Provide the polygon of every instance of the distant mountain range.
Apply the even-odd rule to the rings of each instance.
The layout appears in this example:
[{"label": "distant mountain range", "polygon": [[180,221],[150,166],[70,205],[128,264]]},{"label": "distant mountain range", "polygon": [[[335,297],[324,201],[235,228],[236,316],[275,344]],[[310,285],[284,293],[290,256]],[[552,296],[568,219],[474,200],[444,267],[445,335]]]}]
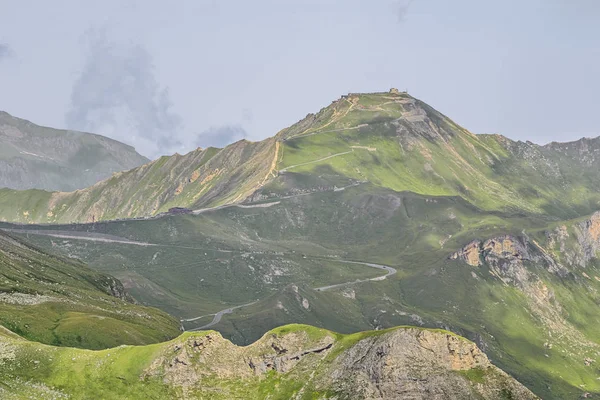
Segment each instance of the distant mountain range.
[{"label": "distant mountain range", "polygon": [[94,134],[43,127],[0,111],[0,187],[16,189],[41,189],[51,191],[71,191],[87,187],[109,177],[114,173],[140,166],[149,160],[136,152],[133,147],[99,135]]}]

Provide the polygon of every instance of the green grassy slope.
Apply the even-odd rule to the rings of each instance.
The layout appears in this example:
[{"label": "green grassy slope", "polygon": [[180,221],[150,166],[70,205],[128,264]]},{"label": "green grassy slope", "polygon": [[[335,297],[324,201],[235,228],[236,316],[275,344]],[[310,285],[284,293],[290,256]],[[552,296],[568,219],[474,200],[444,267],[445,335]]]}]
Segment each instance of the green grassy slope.
[{"label": "green grassy slope", "polygon": [[[425,395],[432,391],[455,398],[474,398],[497,399],[516,398],[531,399],[536,398],[516,381],[493,366],[481,355],[473,344],[448,332],[423,330],[412,328],[397,328],[385,331],[343,335],[303,325],[288,325],[273,330],[248,347],[238,347],[225,340],[216,332],[187,333],[170,342],[138,347],[126,346],[100,351],[50,347],[0,333],[0,396],[5,399],[38,398],[121,399],[205,398],[216,399],[251,398],[257,399],[372,398],[378,389],[381,395],[393,396],[399,386],[404,386],[404,393]],[[383,376],[376,380],[361,371],[378,370],[382,367],[371,363],[374,358],[386,361],[387,369],[397,371],[398,377],[394,374]],[[419,376],[427,387],[402,384],[403,380]],[[466,354],[460,358],[448,350],[449,346]],[[376,355],[374,348],[385,348],[386,353]],[[362,359],[354,361],[356,351],[364,354]],[[426,350],[418,347],[419,343],[434,347]]]},{"label": "green grassy slope", "polygon": [[[283,183],[273,182],[273,191],[263,190],[265,196],[274,196],[288,188],[285,183],[293,179],[292,188],[300,183],[306,191],[323,183],[311,182],[307,176],[320,178],[333,184],[350,180],[367,180],[373,184],[399,191],[408,191],[431,195],[454,195],[463,197],[482,209],[543,214],[563,218],[570,218],[591,213],[598,208],[600,199],[598,177],[590,168],[600,163],[599,153],[595,149],[600,147],[600,139],[591,139],[570,144],[557,144],[538,146],[532,143],[514,142],[499,135],[473,135],[424,103],[406,94],[375,93],[371,94],[349,94],[320,112],[281,132],[278,136],[282,141],[278,165]],[[301,176],[288,178],[290,172]]]},{"label": "green grassy slope", "polygon": [[98,349],[125,344],[146,344],[168,339],[177,335],[179,325],[177,321],[160,311],[132,304],[120,282],[109,276],[93,271],[81,262],[51,255],[0,231],[0,324],[28,339],[50,344]]},{"label": "green grassy slope", "polygon": [[150,216],[165,212],[174,207],[187,207],[196,208],[240,201],[262,185],[271,172],[276,146],[274,139],[253,143],[243,140],[222,149],[209,148],[204,150],[199,149],[183,156],[179,155],[164,157],[135,169],[117,174],[89,188],[73,192],[18,191],[0,188],[0,218],[5,220],[26,223],[38,222],[43,223],[82,222]]},{"label": "green grassy slope", "polygon": [[[595,292],[600,289],[594,262],[590,260],[585,270],[591,279],[584,278],[578,267],[567,264],[558,269],[546,263],[534,240],[546,249],[545,234],[561,224],[535,215],[527,216],[481,210],[457,196],[438,197],[396,192],[364,184],[338,191],[327,191],[284,199],[268,207],[248,208],[232,207],[192,216],[174,216],[150,220],[29,228],[101,233],[161,246],[147,247],[30,235],[27,240],[81,257],[95,267],[120,278],[138,299],[184,318],[206,316],[185,325],[187,329],[209,324],[215,311],[260,300],[226,315],[214,328],[237,343],[248,344],[260,337],[266,330],[285,323],[304,322],[345,333],[409,324],[448,328],[474,340],[502,367],[545,398],[577,398],[583,391],[600,392],[595,367],[584,364],[586,358],[595,359],[600,341],[593,332],[600,321]],[[502,259],[499,266],[472,266],[449,257],[474,239],[484,240],[505,235],[529,237],[530,254],[521,268],[513,267],[514,260]],[[355,279],[363,274],[377,272],[358,268],[351,269],[335,260],[354,260],[392,265],[399,272],[382,281],[357,284],[325,292],[316,292],[311,287]]]},{"label": "green grassy slope", "polygon": [[79,132],[53,129],[36,125],[28,121],[14,117],[0,110],[0,187],[19,189],[73,190],[85,188],[111,176],[111,174],[137,167],[149,161],[135,151],[132,147],[103,136]]}]

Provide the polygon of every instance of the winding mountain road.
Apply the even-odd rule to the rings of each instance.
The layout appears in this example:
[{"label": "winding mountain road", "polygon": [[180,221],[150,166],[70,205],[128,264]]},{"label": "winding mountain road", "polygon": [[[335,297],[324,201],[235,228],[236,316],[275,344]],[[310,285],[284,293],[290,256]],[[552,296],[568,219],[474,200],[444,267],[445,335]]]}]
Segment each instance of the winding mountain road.
[{"label": "winding mountain road", "polygon": [[111,235],[96,233],[72,231],[51,230],[39,229],[41,230],[23,229],[18,229],[2,228],[4,231],[23,234],[27,234],[47,236],[66,239],[84,240],[98,242],[127,244],[141,246],[160,246],[160,245],[144,242],[135,241],[120,237]]},{"label": "winding mountain road", "polygon": [[[195,248],[191,247],[165,244],[156,244],[152,243],[135,241],[120,237],[111,235],[96,233],[71,231],[49,230],[13,229],[2,229],[11,232],[38,235],[42,235],[66,239],[83,240],[107,243],[117,243],[141,246],[176,247]],[[358,264],[386,271],[386,274],[375,278],[361,279],[313,288],[316,291],[321,292],[333,289],[369,282],[381,281],[392,275],[397,273],[396,269],[389,266],[378,264],[365,262],[344,260],[333,260],[338,262],[350,264]],[[196,331],[209,328],[219,323],[225,314],[231,314],[234,310],[249,306],[258,303],[259,299],[249,303],[227,308],[212,314],[208,314],[188,319],[182,319],[181,322],[192,322],[208,316],[213,316],[213,320],[209,323],[200,327],[191,329],[188,331]],[[195,214],[235,206],[243,208],[265,207],[269,207],[280,203],[280,200],[275,202],[244,205],[229,205],[193,211]],[[287,197],[293,197],[311,194],[312,193],[306,193]],[[357,186],[361,183],[355,183],[346,187]],[[335,191],[343,190],[347,187],[333,189]],[[231,250],[217,250],[225,252],[235,252]]]},{"label": "winding mountain road", "polygon": [[387,266],[378,264],[362,262],[352,261],[345,261],[340,260],[339,262],[345,263],[366,265],[366,266],[383,270],[387,271],[386,274],[378,277],[353,281],[314,288],[314,290],[319,291],[324,291],[336,288],[353,285],[355,284],[372,281],[380,281],[385,279],[388,277],[397,273],[397,269]]},{"label": "winding mountain road", "polygon": [[[387,273],[381,276],[373,278],[358,280],[346,282],[314,288],[313,289],[320,292],[342,287],[348,286],[371,281],[381,281],[392,275],[397,273],[396,269],[388,266],[377,264],[364,262],[340,260],[335,260],[338,262],[352,264],[359,264],[378,269],[385,270]],[[234,310],[255,304],[260,301],[258,300],[253,301],[253,302],[225,309],[213,314],[209,314],[189,319],[182,319],[181,322],[191,322],[209,316],[214,315],[213,319],[210,323],[196,328],[190,329],[187,331],[197,331],[206,329],[218,324],[221,320],[224,314],[231,314]]]},{"label": "winding mountain road", "polygon": [[180,321],[185,322],[192,322],[199,319],[207,316],[214,315],[213,319],[210,323],[200,327],[187,330],[190,331],[197,331],[209,328],[219,323],[221,320],[224,314],[229,314],[233,312],[233,310],[252,305],[258,302],[259,300],[254,301],[246,304],[228,308],[220,311],[214,314],[208,314],[203,316],[197,317],[190,319],[184,319]]}]

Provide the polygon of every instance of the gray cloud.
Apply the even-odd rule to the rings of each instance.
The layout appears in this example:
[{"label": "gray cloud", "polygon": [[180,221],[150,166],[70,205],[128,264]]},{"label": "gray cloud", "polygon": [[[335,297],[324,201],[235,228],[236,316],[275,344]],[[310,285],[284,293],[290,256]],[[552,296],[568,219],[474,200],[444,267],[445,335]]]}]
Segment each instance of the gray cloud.
[{"label": "gray cloud", "polygon": [[408,13],[410,7],[413,2],[413,0],[399,0],[396,5],[398,22],[400,23],[404,22]]},{"label": "gray cloud", "polygon": [[88,32],[85,38],[88,45],[88,53],[83,69],[74,84],[71,95],[71,106],[65,117],[69,128],[104,134],[132,145],[142,154],[151,157],[180,150],[182,146],[179,136],[182,128],[181,118],[171,110],[172,105],[167,88],[160,87],[155,78],[152,57],[144,47],[137,45],[120,45],[108,40],[104,32]]},{"label": "gray cloud", "polygon": [[13,55],[13,51],[9,45],[5,43],[0,43],[0,60],[8,58]]},{"label": "gray cloud", "polygon": [[247,132],[239,125],[225,125],[227,126],[212,127],[198,135],[196,139],[196,146],[205,148],[208,147],[216,147],[221,148],[231,143],[238,141],[247,137]]}]

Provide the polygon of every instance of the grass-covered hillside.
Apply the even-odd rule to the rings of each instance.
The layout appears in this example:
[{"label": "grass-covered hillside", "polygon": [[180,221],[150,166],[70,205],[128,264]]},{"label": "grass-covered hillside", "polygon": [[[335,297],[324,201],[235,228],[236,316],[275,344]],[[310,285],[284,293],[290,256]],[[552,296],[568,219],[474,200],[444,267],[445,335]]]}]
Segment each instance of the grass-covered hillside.
[{"label": "grass-covered hillside", "polygon": [[68,193],[37,190],[23,191],[0,189],[0,216],[3,220],[30,223],[88,222],[150,216],[166,212],[173,207],[203,207],[238,202],[246,198],[269,179],[273,173],[276,142],[272,139],[257,143],[253,143],[243,140],[233,144],[224,149],[198,149],[183,156],[177,154],[170,157],[162,157],[138,168],[115,174],[110,178],[86,189]]},{"label": "grass-covered hillside", "polygon": [[[0,192],[0,214],[7,220],[27,222],[27,226],[4,224],[12,233],[43,248],[85,261],[92,269],[117,277],[136,300],[175,315],[188,330],[212,328],[237,344],[250,344],[274,327],[293,322],[306,323],[344,333],[411,325],[452,330],[472,340],[497,364],[541,397],[549,399],[576,399],[584,395],[600,395],[599,281],[600,219],[596,213],[600,201],[599,139],[541,146],[510,140],[498,135],[474,135],[407,93],[350,94],[264,142],[238,142],[221,150],[211,149],[163,159],[78,192],[48,200],[50,193]],[[191,208],[197,211],[137,220],[100,221],[106,219],[154,215],[174,206]],[[39,225],[32,222],[93,221],[85,224]]]},{"label": "grass-covered hillside", "polygon": [[43,398],[112,399],[161,399],[172,398],[195,399],[326,399],[337,398],[368,399],[401,398],[494,399],[536,399],[532,393],[511,377],[492,365],[484,354],[472,343],[449,332],[408,328],[398,328],[382,331],[342,335],[308,326],[288,325],[269,332],[256,342],[246,347],[237,347],[213,331],[185,334],[169,342],[138,347],[126,346],[100,351],[53,347],[27,341],[15,335],[0,330],[0,396],[4,399]]},{"label": "grass-covered hillside", "polygon": [[352,94],[343,97],[315,115],[310,115],[299,123],[279,133],[277,137],[282,140],[277,166],[281,176],[262,192],[266,195],[286,193],[295,189],[315,190],[324,185],[342,185],[350,179],[362,181],[399,191],[409,191],[422,194],[442,196],[460,196],[482,209],[508,212],[540,214],[568,218],[589,214],[598,208],[600,199],[600,180],[595,172],[600,164],[600,139],[585,139],[578,142],[540,146],[531,143],[515,142],[499,135],[474,135],[426,104],[404,93],[376,93],[372,94]]},{"label": "grass-covered hillside", "polygon": [[[307,323],[346,333],[408,324],[450,329],[476,341],[495,363],[544,398],[577,398],[585,392],[600,393],[596,365],[600,344],[595,328],[600,324],[597,293],[600,289],[600,274],[597,270],[598,218],[585,218],[559,223],[535,215],[527,216],[480,210],[460,197],[420,195],[378,188],[366,183],[336,191],[325,191],[268,202],[207,211],[197,215],[180,215],[141,221],[120,221],[81,225],[12,227],[28,230],[20,234],[39,245],[85,260],[91,267],[118,277],[136,299],[169,312],[184,320],[185,329],[196,329],[211,324],[217,312],[238,306],[211,326],[236,343],[249,344],[269,330],[284,323]],[[383,264],[398,271],[382,280],[355,282],[384,275],[383,271],[346,261]],[[324,291],[315,289],[338,283],[347,283]],[[571,254],[587,254],[583,261]]]},{"label": "grass-covered hillside", "polygon": [[27,339],[54,345],[97,349],[126,344],[146,344],[170,339],[178,334],[179,323],[163,312],[150,308],[132,304],[131,299],[118,280],[90,269],[83,263],[44,252],[16,238],[0,232],[0,324]]},{"label": "grass-covered hillside", "polygon": [[114,173],[137,167],[150,161],[138,153],[130,146],[100,135],[42,127],[0,111],[0,188],[25,189],[37,189],[70,191],[87,187],[109,177]]}]

